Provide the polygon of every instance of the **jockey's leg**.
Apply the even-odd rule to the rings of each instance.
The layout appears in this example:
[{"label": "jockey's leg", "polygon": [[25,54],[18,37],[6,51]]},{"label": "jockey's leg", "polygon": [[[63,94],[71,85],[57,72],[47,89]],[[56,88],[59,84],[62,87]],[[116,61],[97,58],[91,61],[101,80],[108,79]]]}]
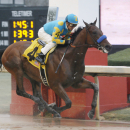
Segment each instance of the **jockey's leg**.
[{"label": "jockey's leg", "polygon": [[45,56],[50,49],[51,51],[51,47],[52,49],[55,45],[56,47],[56,43],[51,42],[47,44],[46,45],[46,46],[41,49],[41,54],[40,52],[37,58],[36,56],[36,60],[42,64],[44,64],[45,58]]},{"label": "jockey's leg", "polygon": [[41,52],[37,58],[36,56],[36,60],[41,63],[44,64],[45,55],[46,55],[49,50],[55,46],[56,46],[56,43],[53,43],[52,40],[52,36],[48,34],[45,32],[43,27],[39,29],[38,34],[39,38],[45,42],[47,43],[46,46],[41,49]]}]

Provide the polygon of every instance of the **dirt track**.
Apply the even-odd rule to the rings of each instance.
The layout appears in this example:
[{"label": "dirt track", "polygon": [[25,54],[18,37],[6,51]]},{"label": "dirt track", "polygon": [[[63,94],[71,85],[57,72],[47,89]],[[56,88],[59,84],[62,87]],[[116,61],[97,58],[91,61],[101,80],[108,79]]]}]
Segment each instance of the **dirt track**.
[{"label": "dirt track", "polygon": [[90,121],[91,120],[83,120],[65,119],[48,118],[33,116],[21,116],[7,115],[3,114],[5,115],[0,115],[0,130],[62,130],[60,129],[65,130],[105,130],[103,129],[108,130],[129,130],[130,128],[130,123],[118,122],[98,121],[94,120]]},{"label": "dirt track", "polygon": [[129,120],[128,111],[129,111],[128,109],[126,110],[124,109],[120,112],[115,111],[107,113],[106,115],[104,114],[105,118],[109,120],[113,120],[115,121],[111,121],[103,120],[105,121],[88,120],[84,120],[68,119],[60,118],[62,119],[47,118],[39,116],[20,116],[10,115],[10,111],[11,95],[11,75],[8,73],[0,73],[0,130],[48,130],[60,130],[58,129],[67,130],[109,130],[117,130],[115,129],[122,130],[126,129],[124,130],[130,129],[130,122],[127,122],[127,120],[124,122],[120,122],[118,119],[120,118],[117,118],[120,113],[121,115],[119,116],[123,118],[123,111],[128,118]]}]

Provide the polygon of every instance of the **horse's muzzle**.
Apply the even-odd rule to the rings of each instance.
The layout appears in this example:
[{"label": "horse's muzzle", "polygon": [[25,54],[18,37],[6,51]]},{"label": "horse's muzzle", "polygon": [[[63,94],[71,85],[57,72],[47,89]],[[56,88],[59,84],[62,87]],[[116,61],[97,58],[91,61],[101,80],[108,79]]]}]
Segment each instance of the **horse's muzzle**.
[{"label": "horse's muzzle", "polygon": [[111,50],[112,46],[110,45],[106,45],[105,48],[108,52]]}]

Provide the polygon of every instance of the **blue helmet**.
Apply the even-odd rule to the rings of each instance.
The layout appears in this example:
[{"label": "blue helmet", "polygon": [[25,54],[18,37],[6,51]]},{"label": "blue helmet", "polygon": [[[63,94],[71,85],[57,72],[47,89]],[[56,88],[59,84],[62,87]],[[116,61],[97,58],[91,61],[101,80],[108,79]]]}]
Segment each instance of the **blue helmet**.
[{"label": "blue helmet", "polygon": [[78,17],[77,16],[73,14],[70,14],[66,16],[65,20],[70,23],[74,24],[78,24]]}]

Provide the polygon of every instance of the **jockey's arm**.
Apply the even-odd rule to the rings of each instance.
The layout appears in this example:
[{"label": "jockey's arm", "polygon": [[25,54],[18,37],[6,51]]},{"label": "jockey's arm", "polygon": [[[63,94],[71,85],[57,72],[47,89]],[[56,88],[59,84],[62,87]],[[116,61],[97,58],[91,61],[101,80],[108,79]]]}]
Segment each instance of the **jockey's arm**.
[{"label": "jockey's arm", "polygon": [[54,43],[61,44],[65,44],[65,40],[60,39],[60,34],[62,33],[58,27],[54,27],[54,29],[52,35],[52,42]]},{"label": "jockey's arm", "polygon": [[54,43],[61,44],[65,44],[65,40],[69,40],[70,40],[69,34],[71,33],[66,34],[64,39],[66,39],[64,40],[59,38],[61,37],[59,36],[63,33],[63,29],[62,32],[58,27],[54,27],[54,29],[52,35],[52,42]]}]

